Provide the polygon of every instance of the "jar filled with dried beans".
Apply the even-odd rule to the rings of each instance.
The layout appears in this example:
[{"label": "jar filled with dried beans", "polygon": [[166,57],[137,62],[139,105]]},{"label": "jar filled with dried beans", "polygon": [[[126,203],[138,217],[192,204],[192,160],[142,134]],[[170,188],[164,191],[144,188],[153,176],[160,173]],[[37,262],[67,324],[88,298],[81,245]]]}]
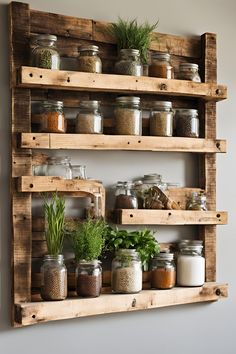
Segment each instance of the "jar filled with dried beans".
[{"label": "jar filled with dried beans", "polygon": [[79,107],[79,111],[76,118],[76,127],[75,129],[76,133],[85,134],[102,134],[103,130],[103,119],[102,114],[100,110],[100,102],[95,100],[92,100],[88,101],[81,101]]},{"label": "jar filled with dried beans", "polygon": [[176,108],[175,113],[176,134],[176,135],[180,137],[187,137],[198,138],[199,136],[199,125],[198,110],[194,109],[177,109]]},{"label": "jar filled with dried beans", "polygon": [[179,73],[178,78],[184,80],[188,80],[196,82],[201,82],[201,80],[198,69],[198,64],[190,63],[181,63],[179,66]]},{"label": "jar filled with dried beans", "polygon": [[79,53],[78,62],[78,71],[96,73],[102,73],[102,62],[99,56],[98,57],[99,48],[98,46],[92,45],[85,45],[87,46],[82,46],[78,48]]},{"label": "jar filled with dried beans", "polygon": [[57,50],[56,45],[57,37],[54,35],[46,34],[42,34],[34,37],[32,42],[36,45],[35,46],[31,53],[31,60],[32,66],[48,69],[60,69],[60,56]]},{"label": "jar filled with dried beans", "polygon": [[150,135],[155,136],[164,136],[168,137],[173,135],[173,119],[172,102],[166,101],[155,101],[154,103],[153,101],[153,106],[150,113]]},{"label": "jar filled with dried beans", "polygon": [[170,289],[174,287],[176,282],[176,270],[174,260],[174,254],[165,252],[161,252],[153,258],[151,268],[151,286],[152,288],[161,289]]},{"label": "jar filled with dried beans", "polygon": [[63,110],[63,102],[59,101],[43,101],[42,103],[40,117],[41,125],[40,123],[41,128],[41,132],[54,133],[65,133],[66,131],[65,122],[65,118]]},{"label": "jar filled with dried beans", "polygon": [[100,261],[96,260],[92,260],[94,261],[81,261],[79,262],[76,270],[77,280],[77,293],[79,296],[86,297],[97,297],[101,294],[102,280],[102,269],[100,263]]},{"label": "jar filled with dried beans", "polygon": [[149,76],[154,77],[170,79],[174,79],[174,71],[173,67],[170,62],[170,54],[168,53],[156,52],[152,54],[152,59],[151,63],[149,67]]},{"label": "jar filled with dried beans", "polygon": [[140,109],[140,98],[132,96],[125,96],[123,97],[117,97],[116,100],[117,105],[114,111],[115,121],[115,134],[122,135],[138,135],[136,136],[142,135],[142,113]]}]

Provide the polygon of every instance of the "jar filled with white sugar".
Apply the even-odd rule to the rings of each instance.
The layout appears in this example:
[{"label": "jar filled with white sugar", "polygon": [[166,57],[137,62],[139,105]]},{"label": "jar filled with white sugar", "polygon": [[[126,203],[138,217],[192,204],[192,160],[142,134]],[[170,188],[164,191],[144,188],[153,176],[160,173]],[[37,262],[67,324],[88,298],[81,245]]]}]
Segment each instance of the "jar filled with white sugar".
[{"label": "jar filled with white sugar", "polygon": [[177,260],[177,285],[182,286],[202,286],[205,280],[205,259],[202,254],[203,246],[202,241],[196,240],[184,240],[179,243],[179,252]]}]

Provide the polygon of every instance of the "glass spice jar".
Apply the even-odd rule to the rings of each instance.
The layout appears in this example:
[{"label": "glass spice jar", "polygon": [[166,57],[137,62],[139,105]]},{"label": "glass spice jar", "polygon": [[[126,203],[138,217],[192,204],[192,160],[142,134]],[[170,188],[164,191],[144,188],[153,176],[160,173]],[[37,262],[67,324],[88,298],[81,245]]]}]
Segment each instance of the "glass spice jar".
[{"label": "glass spice jar", "polygon": [[196,82],[201,82],[201,79],[198,70],[198,64],[190,63],[181,63],[179,66],[179,79],[186,80],[188,80]]},{"label": "glass spice jar", "polygon": [[174,254],[165,252],[160,252],[159,254],[155,256],[152,260],[151,269],[151,286],[152,288],[161,289],[170,289],[174,287],[176,282],[176,270],[174,260]]},{"label": "glass spice jar", "polygon": [[135,49],[121,49],[120,52],[119,59],[115,64],[115,72],[116,74],[125,75],[138,76],[142,76],[143,73],[142,66],[140,59],[140,54],[139,50]]},{"label": "glass spice jar", "polygon": [[81,260],[78,264],[76,271],[77,279],[77,286],[76,290],[78,295],[84,297],[96,297],[100,296],[101,292],[102,282],[102,271],[101,262],[97,260],[89,261]]},{"label": "glass spice jar", "polygon": [[152,192],[152,188],[156,186],[162,190],[166,190],[167,186],[166,185],[162,180],[162,176],[158,174],[154,173],[153,174],[149,174],[145,175],[142,179],[134,182],[135,187],[135,191],[138,199],[138,204],[141,208],[148,209],[163,209],[163,205],[161,201],[155,198],[155,200],[153,199]]},{"label": "glass spice jar", "polygon": [[205,259],[202,254],[203,246],[202,241],[194,240],[184,240],[179,243],[179,253],[177,259],[177,284],[180,286],[203,286],[205,279]]},{"label": "glass spice jar", "polygon": [[156,52],[152,54],[152,58],[151,63],[149,67],[149,76],[154,77],[170,79],[174,79],[174,71],[173,67],[170,62],[170,54],[168,53]]},{"label": "glass spice jar", "polygon": [[65,118],[63,110],[63,102],[59,101],[43,101],[41,107],[41,112],[39,116],[39,118],[41,121],[41,131],[39,132],[56,133],[65,133],[66,131],[65,122]]},{"label": "glass spice jar", "polygon": [[112,262],[112,279],[111,283],[112,287],[112,293],[139,293],[142,289],[142,267],[140,258],[138,252],[134,249],[121,249],[116,252],[116,255]]},{"label": "glass spice jar", "polygon": [[123,97],[117,97],[116,100],[117,105],[114,111],[115,121],[115,134],[122,135],[135,135],[137,136],[142,135],[142,113],[140,109],[140,98],[132,96],[125,96]]},{"label": "glass spice jar", "polygon": [[67,271],[66,267],[64,263],[64,259],[63,255],[53,256],[55,255],[45,255],[44,257],[43,264],[40,271],[41,273],[41,295],[42,299],[47,301],[54,300],[64,300],[67,296]]},{"label": "glass spice jar", "polygon": [[46,176],[56,176],[61,177],[65,179],[72,179],[71,162],[70,164],[71,159],[68,157],[50,157],[47,159],[46,170]]},{"label": "glass spice jar", "polygon": [[87,178],[86,173],[86,166],[84,165],[73,165],[71,166],[72,174],[72,179],[85,179]]},{"label": "glass spice jar", "polygon": [[57,38],[55,35],[45,34],[40,34],[42,35],[38,35],[33,38],[33,42],[36,46],[34,48],[31,53],[31,58],[32,66],[48,69],[55,69],[59,70],[60,68],[60,56],[57,50],[56,45]]},{"label": "glass spice jar", "polygon": [[198,110],[194,109],[177,109],[176,108],[175,113],[176,134],[176,135],[180,137],[187,137],[198,138],[199,136],[199,125]]},{"label": "glass spice jar", "polygon": [[166,101],[157,101],[153,102],[153,108],[151,109],[150,116],[150,135],[153,136],[164,136],[168,137],[173,135],[173,119],[172,102]]},{"label": "glass spice jar", "polygon": [[76,118],[76,127],[75,129],[76,133],[85,134],[102,134],[103,132],[103,119],[102,114],[100,110],[100,102],[95,100],[92,100],[88,101],[81,101],[79,107],[79,111]]},{"label": "glass spice jar", "polygon": [[207,211],[206,200],[206,195],[202,193],[193,192],[190,197],[187,203],[187,210],[206,211]]},{"label": "glass spice jar", "polygon": [[94,73],[102,73],[102,62],[99,56],[98,57],[99,48],[98,46],[92,45],[85,45],[87,46],[82,46],[78,48],[79,53],[78,62],[78,71]]},{"label": "glass spice jar", "polygon": [[121,182],[119,181],[116,186],[115,197],[115,208],[118,209],[137,209],[138,207],[138,200],[134,189],[134,185],[131,181],[125,182]]}]

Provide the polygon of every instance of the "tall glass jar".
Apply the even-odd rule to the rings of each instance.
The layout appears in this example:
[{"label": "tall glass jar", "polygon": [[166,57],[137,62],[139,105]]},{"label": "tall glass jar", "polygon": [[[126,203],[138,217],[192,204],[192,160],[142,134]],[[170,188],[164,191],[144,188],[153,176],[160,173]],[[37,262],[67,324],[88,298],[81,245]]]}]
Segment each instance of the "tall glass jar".
[{"label": "tall glass jar", "polygon": [[202,241],[192,240],[184,240],[179,243],[179,252],[177,260],[177,284],[180,286],[203,286],[205,279],[205,259],[202,254],[203,246]]},{"label": "tall glass jar", "polygon": [[115,64],[115,72],[116,74],[125,75],[138,76],[142,76],[142,65],[140,59],[140,54],[139,50],[135,49],[121,49],[120,51],[120,55],[119,59]]},{"label": "tall glass jar", "polygon": [[152,59],[151,63],[149,67],[149,76],[154,77],[170,79],[174,79],[174,72],[173,67],[170,62],[170,54],[168,53],[156,52],[152,54]]},{"label": "tall glass jar", "polygon": [[129,182],[118,182],[116,186],[115,197],[115,208],[118,209],[137,209],[138,207],[138,200],[134,189],[134,185],[133,183],[128,181]]},{"label": "tall glass jar", "polygon": [[79,262],[76,270],[77,280],[77,293],[79,296],[86,297],[96,297],[100,296],[101,292],[102,282],[102,270],[101,266],[100,261],[96,260],[92,260],[94,261],[81,261]]},{"label": "tall glass jar", "polygon": [[150,135],[157,136],[164,136],[168,137],[173,135],[173,119],[172,102],[166,101],[157,101],[153,102],[153,107],[150,114]]},{"label": "tall glass jar", "polygon": [[41,108],[42,107],[40,115],[41,125],[41,132],[52,133],[66,133],[65,118],[63,110],[63,102],[59,101],[43,101],[42,104]]},{"label": "tall glass jar", "polygon": [[203,211],[207,211],[206,200],[206,195],[202,193],[199,193],[193,192],[189,199],[188,203],[187,204],[187,210],[194,210]]},{"label": "tall glass jar", "polygon": [[161,289],[169,289],[174,287],[176,282],[176,270],[174,260],[174,254],[165,252],[160,252],[159,254],[155,256],[152,260],[151,269],[151,286],[152,288]]},{"label": "tall glass jar", "polygon": [[102,134],[103,130],[103,119],[102,114],[100,110],[100,102],[95,100],[90,100],[92,101],[81,101],[79,107],[79,113],[77,114],[76,121],[76,127],[75,129],[76,133],[85,134]]},{"label": "tall glass jar", "polygon": [[99,56],[98,57],[99,48],[98,46],[92,45],[85,45],[87,46],[82,46],[78,48],[79,53],[78,62],[78,71],[96,73],[102,73],[102,62]]},{"label": "tall glass jar", "polygon": [[42,34],[34,37],[33,42],[37,46],[32,50],[31,54],[31,58],[32,66],[48,69],[60,69],[60,56],[57,50],[56,45],[57,37],[54,35],[46,34]]},{"label": "tall glass jar", "polygon": [[114,111],[115,121],[115,134],[122,135],[135,135],[137,136],[142,135],[142,113],[140,109],[140,97],[127,96],[129,97],[123,96],[125,97],[117,97],[116,100],[117,105]]},{"label": "tall glass jar", "polygon": [[71,161],[69,157],[50,157],[47,159],[46,172],[46,176],[56,176],[61,177],[65,179],[72,179],[72,173],[70,161]]},{"label": "tall glass jar", "polygon": [[67,296],[67,271],[66,267],[64,263],[64,259],[63,255],[53,256],[55,255],[44,255],[43,265],[41,267],[41,295],[42,299],[47,301],[54,300],[64,300]]},{"label": "tall glass jar", "polygon": [[179,79],[186,80],[188,80],[196,82],[201,82],[201,79],[198,70],[198,64],[190,63],[181,63],[179,66]]},{"label": "tall glass jar", "polygon": [[112,262],[112,291],[115,293],[139,293],[142,289],[142,267],[140,259],[138,252],[134,249],[121,249],[116,252],[116,255]]},{"label": "tall glass jar", "polygon": [[175,112],[175,116],[176,132],[177,136],[182,137],[187,137],[198,138],[199,136],[199,125],[198,110],[194,109],[176,109]]}]

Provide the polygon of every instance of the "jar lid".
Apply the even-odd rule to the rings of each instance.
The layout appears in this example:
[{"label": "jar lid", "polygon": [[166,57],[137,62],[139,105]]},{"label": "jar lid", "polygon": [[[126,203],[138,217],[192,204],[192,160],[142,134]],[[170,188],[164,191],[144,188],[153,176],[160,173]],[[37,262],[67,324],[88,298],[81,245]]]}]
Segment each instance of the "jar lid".
[{"label": "jar lid", "polygon": [[196,109],[191,109],[181,108],[177,108],[179,109],[175,109],[175,114],[176,114],[181,117],[183,115],[187,115],[198,116],[198,110]]},{"label": "jar lid", "polygon": [[83,101],[80,101],[79,107],[82,108],[99,108],[100,104],[100,101],[94,100],[87,100]]},{"label": "jar lid", "polygon": [[166,252],[161,252],[155,256],[154,257],[153,259],[158,260],[168,261],[172,261],[174,258],[174,254],[172,253],[167,252],[165,251]]},{"label": "jar lid", "polygon": [[198,70],[198,64],[192,63],[181,63],[179,66],[179,68],[180,70],[185,69],[191,69]]},{"label": "jar lid", "polygon": [[180,241],[178,245],[180,250],[183,249],[185,249],[193,251],[198,251],[203,249],[203,241],[199,240],[183,240],[181,241]]},{"label": "jar lid", "polygon": [[161,108],[172,109],[172,102],[168,101],[154,101],[153,104],[154,107],[157,108]]},{"label": "jar lid", "polygon": [[117,255],[122,255],[120,254],[130,256],[138,255],[138,251],[137,253],[136,249],[118,249],[116,252]]},{"label": "jar lid", "polygon": [[94,51],[98,52],[99,51],[99,47],[95,45],[81,45],[83,46],[79,46],[78,49],[79,53],[81,51]]},{"label": "jar lid", "polygon": [[116,97],[116,102],[119,103],[128,103],[139,104],[140,102],[140,97],[130,96],[122,96],[120,97]]},{"label": "jar lid", "polygon": [[169,53],[157,52],[153,52],[152,54],[152,58],[155,59],[161,60],[164,61],[169,61],[170,59],[170,55]]},{"label": "jar lid", "polygon": [[128,49],[122,48],[124,49],[120,49],[120,53],[123,54],[131,55],[135,55],[139,56],[140,55],[140,51],[138,49],[126,48]]},{"label": "jar lid", "polygon": [[42,106],[45,107],[54,107],[63,108],[63,103],[62,101],[46,100],[42,102]]},{"label": "jar lid", "polygon": [[55,35],[45,34],[42,34],[34,36],[32,40],[33,40],[33,42],[41,41],[42,40],[57,41],[57,36]]},{"label": "jar lid", "polygon": [[61,254],[56,255],[46,254],[45,256],[44,254],[44,259],[45,261],[50,260],[56,260],[60,262],[62,262],[64,258],[65,257]]},{"label": "jar lid", "polygon": [[154,173],[152,174],[145,174],[143,178],[143,182],[145,183],[146,182],[156,182],[156,181],[160,182],[162,178],[162,175]]},{"label": "jar lid", "polygon": [[97,266],[101,264],[101,261],[100,261],[96,259],[94,260],[79,260],[79,265],[87,267],[92,266],[90,265]]}]

